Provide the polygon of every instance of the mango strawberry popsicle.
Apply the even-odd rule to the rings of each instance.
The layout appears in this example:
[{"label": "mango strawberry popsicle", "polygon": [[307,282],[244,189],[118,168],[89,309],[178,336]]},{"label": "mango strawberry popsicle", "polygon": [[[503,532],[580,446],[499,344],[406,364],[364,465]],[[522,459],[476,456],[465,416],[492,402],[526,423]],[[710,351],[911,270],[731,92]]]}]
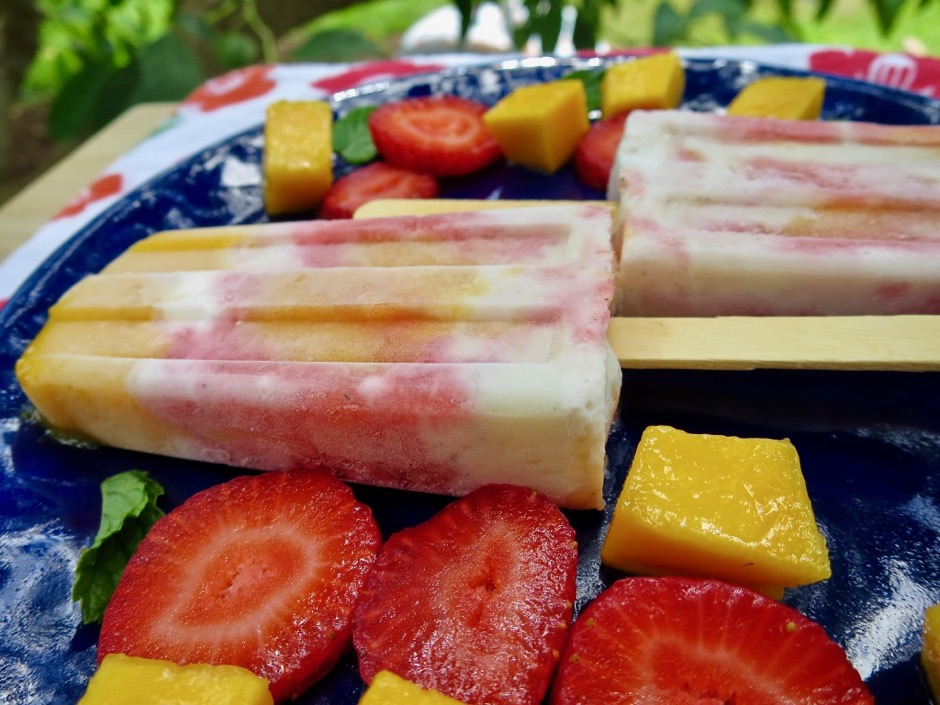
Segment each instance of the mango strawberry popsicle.
[{"label": "mango strawberry popsicle", "polygon": [[601,508],[606,438],[619,394],[621,369],[605,338],[615,288],[610,209],[580,204],[472,213],[327,222],[284,223],[159,233],[136,244],[99,274],[80,281],[50,310],[48,322],[17,364],[17,374],[27,396],[53,427],[117,447],[264,470],[324,466],[351,482],[455,495],[498,481],[536,488],[564,507]]},{"label": "mango strawberry popsicle", "polygon": [[940,215],[940,126],[893,126],[845,122],[814,122],[738,117],[682,111],[635,112],[630,115],[608,189],[619,201],[619,231],[624,240],[620,273],[622,303],[619,314],[633,316],[940,314],[940,232],[935,225]]}]

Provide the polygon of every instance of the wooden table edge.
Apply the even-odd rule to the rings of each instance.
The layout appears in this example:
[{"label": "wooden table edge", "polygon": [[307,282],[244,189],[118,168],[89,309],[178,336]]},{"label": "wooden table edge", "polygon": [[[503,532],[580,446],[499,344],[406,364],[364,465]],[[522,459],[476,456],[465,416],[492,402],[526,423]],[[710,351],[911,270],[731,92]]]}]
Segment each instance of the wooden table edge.
[{"label": "wooden table edge", "polygon": [[0,208],[0,260],[4,259],[28,239],[117,159],[149,135],[173,114],[178,104],[172,102],[141,103],[128,109],[15,195]]}]

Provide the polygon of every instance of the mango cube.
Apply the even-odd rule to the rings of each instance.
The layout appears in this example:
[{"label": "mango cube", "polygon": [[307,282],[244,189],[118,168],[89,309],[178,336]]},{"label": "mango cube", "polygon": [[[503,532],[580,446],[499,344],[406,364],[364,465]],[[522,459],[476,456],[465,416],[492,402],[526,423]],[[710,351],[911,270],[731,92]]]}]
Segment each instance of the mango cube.
[{"label": "mango cube", "polygon": [[924,644],[921,653],[921,664],[925,673],[928,685],[935,701],[940,702],[940,602],[926,609],[923,634]]},{"label": "mango cube", "polygon": [[556,81],[519,87],[487,111],[483,117],[484,122],[497,141],[508,160],[549,173],[555,172],[571,158],[580,140],[589,129],[586,92],[582,81],[574,79],[563,79]]},{"label": "mango cube", "polygon": [[601,109],[604,117],[610,117],[625,112],[637,109],[675,109],[681,101],[685,86],[685,75],[679,56],[672,52],[651,55],[611,65],[606,71],[601,83]]},{"label": "mango cube", "polygon": [[128,656],[121,654],[107,654],[90,680],[87,690],[77,705],[272,705],[273,699],[268,688],[268,681],[241,667],[226,665],[195,664],[183,666],[167,661]]},{"label": "mango cube", "polygon": [[264,131],[263,171],[264,175],[264,201],[267,212],[272,215],[311,210],[316,207],[332,183],[332,111],[327,103],[320,101],[277,101],[267,108]]},{"label": "mango cube", "polygon": [[644,431],[613,515],[601,556],[604,564],[629,573],[676,574],[716,578],[753,587],[762,586],[792,587],[826,579],[832,574],[825,539],[818,530],[796,450],[788,440],[753,439],[688,433],[666,426],[652,426]]},{"label": "mango cube", "polygon": [[816,120],[821,112],[825,91],[825,80],[814,77],[767,77],[756,80],[744,87],[727,107],[728,115],[799,120]]},{"label": "mango cube", "polygon": [[435,690],[425,689],[389,671],[378,671],[359,701],[359,705],[460,705],[459,701],[449,697]]}]

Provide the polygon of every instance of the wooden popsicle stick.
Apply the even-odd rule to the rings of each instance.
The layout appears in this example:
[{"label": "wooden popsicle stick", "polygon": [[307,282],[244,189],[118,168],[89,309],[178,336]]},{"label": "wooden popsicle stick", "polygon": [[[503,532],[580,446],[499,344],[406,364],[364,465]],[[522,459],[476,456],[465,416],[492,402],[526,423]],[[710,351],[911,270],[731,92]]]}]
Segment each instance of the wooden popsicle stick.
[{"label": "wooden popsicle stick", "polygon": [[655,368],[735,370],[773,368],[849,370],[920,371],[940,370],[940,315],[899,315],[894,316],[772,317],[662,318],[613,318],[608,329],[608,339],[623,369],[651,369]]}]

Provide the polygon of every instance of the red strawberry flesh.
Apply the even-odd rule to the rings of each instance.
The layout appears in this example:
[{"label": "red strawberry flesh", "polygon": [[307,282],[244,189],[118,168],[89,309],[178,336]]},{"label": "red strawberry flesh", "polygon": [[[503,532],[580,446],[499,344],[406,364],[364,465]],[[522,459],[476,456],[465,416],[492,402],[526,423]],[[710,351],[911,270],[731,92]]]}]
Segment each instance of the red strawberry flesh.
[{"label": "red strawberry flesh", "polygon": [[616,152],[623,135],[625,122],[628,112],[602,119],[594,123],[578,144],[573,161],[576,175],[583,184],[606,193],[609,178],[616,156]]},{"label": "red strawberry flesh", "polygon": [[426,174],[421,174],[389,165],[382,162],[374,162],[336,180],[324,195],[318,210],[318,217],[325,219],[350,219],[359,207],[372,200],[387,198],[403,199],[424,198],[436,198],[439,191],[436,177]]},{"label": "red strawberry flesh", "polygon": [[278,702],[301,692],[330,669],[349,642],[352,607],[380,545],[379,531],[369,509],[357,501],[347,486],[323,472],[278,472],[236,478],[196,494],[156,523],[129,562],[104,615],[98,647],[99,662],[109,652],[187,663],[229,664],[242,666],[269,680],[272,695]]},{"label": "red strawberry flesh", "polygon": [[874,700],[841,647],[829,638],[822,627],[793,609],[750,590],[717,581],[676,578],[624,578],[605,590],[579,615],[570,635],[552,691],[550,705],[588,705],[674,703],[706,703],[742,705],[872,705]]},{"label": "red strawberry flesh", "polygon": [[369,117],[370,131],[378,153],[387,162],[398,167],[439,176],[459,176],[476,172],[497,161],[502,155],[499,145],[481,118],[488,108],[485,104],[456,96],[438,96],[409,99],[387,103],[376,109]]},{"label": "red strawberry flesh", "polygon": [[432,688],[471,705],[479,703],[537,705],[545,695],[570,623],[575,590],[577,551],[574,531],[562,513],[546,498],[525,488],[491,484],[451,504],[426,522],[391,536],[379,556],[355,611],[353,642],[359,657],[361,676],[368,682],[384,668],[427,688]]}]

